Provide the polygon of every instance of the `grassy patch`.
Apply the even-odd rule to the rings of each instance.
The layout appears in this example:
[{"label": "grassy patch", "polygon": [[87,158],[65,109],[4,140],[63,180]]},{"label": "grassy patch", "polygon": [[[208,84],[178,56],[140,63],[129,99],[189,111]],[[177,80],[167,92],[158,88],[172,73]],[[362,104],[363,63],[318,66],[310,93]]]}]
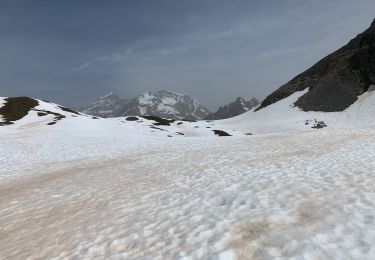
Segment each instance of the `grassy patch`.
[{"label": "grassy patch", "polygon": [[11,97],[5,99],[6,102],[4,106],[0,108],[0,115],[3,117],[4,121],[1,125],[8,125],[13,124],[13,122],[21,119],[28,114],[30,110],[39,104],[38,101],[28,97]]}]

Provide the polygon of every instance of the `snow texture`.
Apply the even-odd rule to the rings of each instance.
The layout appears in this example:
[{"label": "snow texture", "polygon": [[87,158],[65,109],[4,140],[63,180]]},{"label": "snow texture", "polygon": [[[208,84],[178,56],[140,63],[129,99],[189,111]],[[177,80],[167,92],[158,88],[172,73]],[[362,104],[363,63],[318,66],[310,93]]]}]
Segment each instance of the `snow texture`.
[{"label": "snow texture", "polygon": [[[75,116],[58,108],[56,104],[41,102],[37,108],[61,113],[67,117],[53,125],[46,124],[54,119],[52,115],[38,117],[35,111],[12,125],[0,127],[0,259],[236,259],[375,259],[375,160],[375,126],[372,119],[375,111],[375,92],[364,93],[347,111],[336,113],[306,113],[290,105],[305,92],[300,92],[257,112],[250,111],[232,119],[213,121],[187,122],[177,121],[168,126],[155,126],[154,121],[141,118],[131,122],[125,118],[97,119],[84,115]],[[212,129],[226,130],[232,137],[218,137],[213,134]],[[321,120],[328,126],[322,129],[311,128]]]}]

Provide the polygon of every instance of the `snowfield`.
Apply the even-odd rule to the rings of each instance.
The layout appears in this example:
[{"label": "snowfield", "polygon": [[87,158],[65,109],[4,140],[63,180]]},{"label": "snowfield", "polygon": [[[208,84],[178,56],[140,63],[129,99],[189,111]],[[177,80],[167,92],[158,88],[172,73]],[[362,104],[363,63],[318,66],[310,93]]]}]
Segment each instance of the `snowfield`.
[{"label": "snowfield", "polygon": [[[250,111],[237,117],[221,121],[174,122],[169,126],[155,126],[153,121],[142,119],[130,122],[124,118],[96,119],[86,115],[75,115],[59,110],[55,104],[41,102],[37,108],[63,114],[67,117],[53,125],[47,125],[53,118],[52,114],[41,117],[34,111],[12,125],[0,127],[0,259],[271,259],[375,259],[375,124],[372,119],[375,112],[375,92],[366,93],[346,111],[339,113],[305,113],[290,105],[304,92],[300,92],[257,112]],[[214,129],[223,130],[233,136],[219,137],[212,134]],[[321,129],[312,129],[321,120],[328,126]],[[5,105],[0,98],[0,106]]]}]

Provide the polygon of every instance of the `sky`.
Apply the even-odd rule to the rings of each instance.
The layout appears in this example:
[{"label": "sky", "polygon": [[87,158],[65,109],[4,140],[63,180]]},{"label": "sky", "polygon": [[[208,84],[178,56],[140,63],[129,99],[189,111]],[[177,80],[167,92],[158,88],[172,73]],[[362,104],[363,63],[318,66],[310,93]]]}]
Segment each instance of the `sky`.
[{"label": "sky", "polygon": [[75,108],[81,107],[100,96],[113,92],[125,98],[131,98],[147,91],[155,92],[164,89],[190,95],[213,111],[221,105],[231,102],[238,96],[246,98],[256,97],[261,100],[285,83],[343,45],[370,26],[375,16],[375,0],[266,0],[262,1],[244,0],[130,0],[0,0],[0,96],[28,96],[52,101]]}]

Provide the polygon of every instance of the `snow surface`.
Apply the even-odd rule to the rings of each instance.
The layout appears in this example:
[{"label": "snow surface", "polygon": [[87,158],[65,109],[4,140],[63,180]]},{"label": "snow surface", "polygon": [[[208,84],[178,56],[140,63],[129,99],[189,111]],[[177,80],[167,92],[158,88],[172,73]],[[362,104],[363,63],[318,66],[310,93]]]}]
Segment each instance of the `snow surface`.
[{"label": "snow surface", "polygon": [[[4,97],[0,97],[0,108],[6,103],[5,100],[5,98]],[[0,117],[0,122],[4,121],[3,120],[1,114]]]},{"label": "snow surface", "polygon": [[[0,127],[0,259],[105,259],[366,259],[375,259],[375,160],[375,126],[372,119],[375,111],[375,92],[364,93],[355,104],[342,113],[305,113],[291,106],[303,91],[257,112],[250,111],[235,118],[217,121],[185,122],[176,121],[169,126],[153,126],[153,122],[141,118],[137,121],[128,121],[124,118],[108,119],[94,119],[85,115],[76,116],[60,110],[57,105],[41,102],[37,108],[64,114],[66,118],[51,126],[47,125],[54,116],[37,117],[35,110],[13,125]],[[212,129],[226,130],[232,137],[213,136]],[[316,120],[326,122],[327,127],[319,130],[311,128]]]}]

